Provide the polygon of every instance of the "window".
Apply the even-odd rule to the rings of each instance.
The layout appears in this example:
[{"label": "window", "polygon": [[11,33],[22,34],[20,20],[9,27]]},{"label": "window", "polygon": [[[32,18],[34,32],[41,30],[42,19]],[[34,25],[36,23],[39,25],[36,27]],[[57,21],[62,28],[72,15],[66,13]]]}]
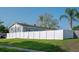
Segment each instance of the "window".
[{"label": "window", "polygon": [[19,26],[17,29],[16,27],[16,32],[21,32],[21,28]]},{"label": "window", "polygon": [[15,29],[14,28],[10,28],[10,32],[15,32]]}]

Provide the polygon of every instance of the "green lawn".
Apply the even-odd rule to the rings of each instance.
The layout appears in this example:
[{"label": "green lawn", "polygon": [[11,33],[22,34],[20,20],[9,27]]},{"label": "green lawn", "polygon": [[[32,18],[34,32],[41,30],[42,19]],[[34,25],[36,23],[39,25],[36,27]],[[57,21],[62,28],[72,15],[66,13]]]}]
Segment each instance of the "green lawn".
[{"label": "green lawn", "polygon": [[2,48],[1,46],[0,51],[1,52],[24,52],[22,51],[11,48]]},{"label": "green lawn", "polygon": [[28,39],[0,39],[0,45],[5,45],[18,47],[22,48],[26,48],[40,51],[46,51],[53,52],[57,52],[70,51],[79,51],[79,39],[74,39],[60,40],[42,40]]}]

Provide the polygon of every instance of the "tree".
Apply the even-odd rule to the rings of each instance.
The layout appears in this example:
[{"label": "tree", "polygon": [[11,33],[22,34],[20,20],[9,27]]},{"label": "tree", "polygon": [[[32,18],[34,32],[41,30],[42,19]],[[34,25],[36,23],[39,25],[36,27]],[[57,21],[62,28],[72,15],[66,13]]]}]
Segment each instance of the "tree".
[{"label": "tree", "polygon": [[8,33],[8,29],[3,25],[0,25],[0,33]]},{"label": "tree", "polygon": [[5,33],[9,32],[7,27],[4,26],[2,21],[0,21],[0,33]]},{"label": "tree", "polygon": [[75,30],[79,30],[79,24],[78,26],[75,26],[71,29]]},{"label": "tree", "polygon": [[72,29],[73,25],[73,21],[77,21],[76,17],[77,18],[78,18],[77,13],[78,13],[76,8],[66,8],[65,13],[65,15],[61,15],[60,17],[60,21],[62,18],[66,18],[68,21],[70,25],[70,29]]},{"label": "tree", "polygon": [[54,17],[49,14],[45,14],[40,16],[39,15],[39,19],[38,22],[40,27],[45,27],[51,29],[57,29],[58,28],[58,24],[57,20],[56,20],[52,18]]}]

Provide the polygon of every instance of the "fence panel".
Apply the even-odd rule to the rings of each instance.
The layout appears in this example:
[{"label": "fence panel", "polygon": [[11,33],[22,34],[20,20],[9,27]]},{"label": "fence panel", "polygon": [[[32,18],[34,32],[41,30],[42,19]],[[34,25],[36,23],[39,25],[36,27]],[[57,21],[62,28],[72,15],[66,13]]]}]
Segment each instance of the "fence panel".
[{"label": "fence panel", "polygon": [[28,32],[24,32],[24,38],[29,38]]},{"label": "fence panel", "polygon": [[55,30],[55,36],[54,34],[55,38],[55,39],[59,39],[62,40],[63,38],[63,30]]},{"label": "fence panel", "polygon": [[30,32],[28,33],[29,37],[27,38],[32,39],[33,39],[33,32]]},{"label": "fence panel", "polygon": [[54,39],[52,40],[56,39],[54,37],[55,34],[54,31],[47,31],[47,39]]},{"label": "fence panel", "polygon": [[10,33],[10,37],[12,38],[16,38],[16,33]]},{"label": "fence panel", "polygon": [[47,34],[46,36],[46,31],[40,31],[40,39],[48,39],[46,38]]},{"label": "fence panel", "polygon": [[10,38],[9,33],[7,33],[7,38]]},{"label": "fence panel", "polygon": [[39,31],[35,31],[34,34],[34,39],[40,39],[40,32]]},{"label": "fence panel", "polygon": [[21,34],[20,38],[24,38],[24,32],[18,32],[20,33],[18,34],[22,33]]},{"label": "fence panel", "polygon": [[20,33],[16,33],[16,38],[19,38],[20,37]]}]

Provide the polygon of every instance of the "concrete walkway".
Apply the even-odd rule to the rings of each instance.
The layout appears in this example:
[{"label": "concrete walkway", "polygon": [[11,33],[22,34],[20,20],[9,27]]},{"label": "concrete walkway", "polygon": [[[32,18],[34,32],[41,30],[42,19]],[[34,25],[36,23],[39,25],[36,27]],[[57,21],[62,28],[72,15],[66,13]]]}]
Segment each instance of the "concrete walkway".
[{"label": "concrete walkway", "polygon": [[1,48],[5,48],[14,49],[21,51],[28,52],[40,52],[42,51],[37,51],[35,50],[22,48],[9,46],[5,45],[0,45]]}]

